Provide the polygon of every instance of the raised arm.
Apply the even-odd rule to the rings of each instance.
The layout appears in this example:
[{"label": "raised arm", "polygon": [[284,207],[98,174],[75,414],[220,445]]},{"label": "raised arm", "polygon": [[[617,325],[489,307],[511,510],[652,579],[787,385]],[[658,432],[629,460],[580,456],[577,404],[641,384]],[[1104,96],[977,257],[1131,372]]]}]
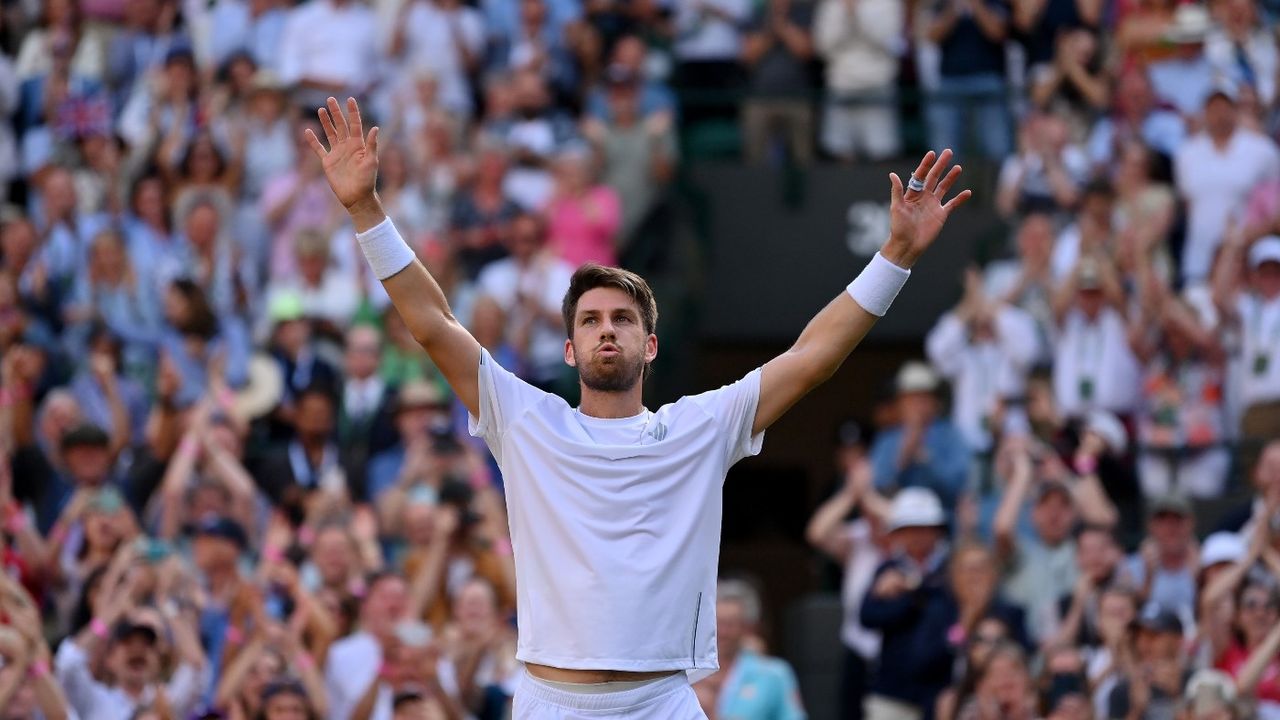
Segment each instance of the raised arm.
[{"label": "raised arm", "polygon": [[[923,158],[912,178],[923,179],[923,189],[905,189],[897,173],[891,173],[890,237],[860,277],[813,318],[790,349],[767,363],[762,372],[760,395],[752,431],[757,434],[770,426],[801,398],[832,376],[887,308],[916,261],[936,238],[949,215],[971,197],[971,190],[964,190],[944,204],[943,200],[961,174],[960,165],[946,171],[952,153],[948,148],[939,156],[931,151]],[[865,308],[861,303],[878,307]]]},{"label": "raised arm", "polygon": [[326,108],[317,110],[328,144],[327,150],[311,129],[305,131],[307,141],[322,162],[326,177],[335,195],[350,214],[361,248],[411,333],[427,352],[462,402],[473,415],[479,416],[478,368],[481,355],[481,346],[452,314],[445,296],[439,285],[399,235],[383,209],[375,190],[377,170],[378,129],[375,125],[365,137],[359,107],[353,98],[348,99],[345,114],[336,99],[329,97]]}]

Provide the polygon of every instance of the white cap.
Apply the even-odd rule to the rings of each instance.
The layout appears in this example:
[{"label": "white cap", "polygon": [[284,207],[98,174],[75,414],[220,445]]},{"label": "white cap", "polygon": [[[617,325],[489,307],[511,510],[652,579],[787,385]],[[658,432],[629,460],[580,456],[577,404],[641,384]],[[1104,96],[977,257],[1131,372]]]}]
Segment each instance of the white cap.
[{"label": "white cap", "polygon": [[1206,567],[1225,562],[1237,562],[1246,554],[1246,544],[1244,538],[1237,533],[1229,532],[1217,532],[1208,536],[1203,544],[1200,556],[1200,567]]},{"label": "white cap", "polygon": [[1280,236],[1272,235],[1261,238],[1255,242],[1250,249],[1248,257],[1250,267],[1254,269],[1266,262],[1280,262]]},{"label": "white cap", "polygon": [[908,487],[901,490],[894,496],[889,514],[888,531],[912,527],[940,527],[946,525],[946,517],[940,501],[935,493],[925,488],[917,487]]},{"label": "white cap", "polygon": [[1111,452],[1121,454],[1126,451],[1128,439],[1128,434],[1124,426],[1115,415],[1105,411],[1098,410],[1090,413],[1086,426],[1086,430],[1091,431],[1099,435],[1106,443]]},{"label": "white cap", "polygon": [[1220,705],[1233,703],[1237,696],[1236,684],[1231,676],[1220,670],[1207,668],[1197,671],[1187,682],[1184,698],[1188,702],[1203,710]]},{"label": "white cap", "polygon": [[925,392],[930,393],[937,391],[939,384],[938,374],[928,364],[918,361],[911,361],[902,366],[896,376],[895,382],[897,393]]}]

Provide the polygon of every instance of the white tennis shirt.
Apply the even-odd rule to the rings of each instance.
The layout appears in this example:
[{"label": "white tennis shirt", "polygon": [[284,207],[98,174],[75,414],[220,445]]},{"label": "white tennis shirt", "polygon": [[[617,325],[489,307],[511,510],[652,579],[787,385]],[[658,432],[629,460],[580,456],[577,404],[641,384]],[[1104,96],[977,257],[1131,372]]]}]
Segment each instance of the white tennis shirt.
[{"label": "white tennis shirt", "polygon": [[517,578],[518,660],[561,668],[630,671],[688,670],[693,681],[717,669],[715,599],[722,512],[722,486],[729,466],[760,451],[764,433],[750,436],[761,386],[759,368],[732,384],[627,418],[604,419],[585,416],[558,397],[534,388],[495,363],[485,351],[479,366],[480,418],[469,417],[470,433],[485,440],[503,472]]}]

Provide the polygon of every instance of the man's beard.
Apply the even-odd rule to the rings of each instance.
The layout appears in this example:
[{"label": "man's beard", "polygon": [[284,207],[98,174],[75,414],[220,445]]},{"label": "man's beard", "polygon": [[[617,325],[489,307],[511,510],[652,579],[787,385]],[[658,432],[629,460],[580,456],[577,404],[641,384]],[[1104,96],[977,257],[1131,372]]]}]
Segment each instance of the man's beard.
[{"label": "man's beard", "polygon": [[641,378],[645,362],[642,355],[632,358],[621,352],[613,357],[612,362],[604,362],[598,359],[585,362],[575,348],[575,360],[581,381],[588,389],[598,392],[620,393],[631,390]]}]

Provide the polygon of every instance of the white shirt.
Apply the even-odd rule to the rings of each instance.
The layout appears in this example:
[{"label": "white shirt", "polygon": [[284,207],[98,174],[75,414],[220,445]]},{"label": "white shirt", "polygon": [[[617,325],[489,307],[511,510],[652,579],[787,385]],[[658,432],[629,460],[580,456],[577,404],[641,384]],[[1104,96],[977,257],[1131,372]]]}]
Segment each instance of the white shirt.
[{"label": "white shirt", "polygon": [[[1253,80],[1256,84],[1256,91],[1262,105],[1270,107],[1276,98],[1276,89],[1277,74],[1280,70],[1280,58],[1274,36],[1264,27],[1257,27],[1240,46],[1253,73]],[[1226,32],[1219,27],[1210,31],[1205,40],[1205,56],[1218,76],[1226,78],[1240,86],[1246,85],[1246,75],[1240,63],[1236,44]]]},{"label": "white shirt", "polygon": [[447,12],[431,2],[419,0],[408,11],[404,20],[405,50],[405,69],[414,72],[430,71],[438,81],[439,100],[444,107],[465,114],[469,113],[471,108],[470,87],[464,62],[464,48],[458,46],[459,41],[471,55],[481,55],[485,46],[485,30],[483,18],[474,8],[463,7]]},{"label": "white shirt", "polygon": [[378,65],[375,18],[371,10],[360,2],[350,1],[338,8],[329,0],[310,0],[291,10],[285,25],[279,56],[281,80],[289,85],[307,79],[338,83],[351,88],[363,88],[372,84]]},{"label": "white shirt", "polygon": [[[1068,417],[1081,417],[1095,408],[1126,415],[1136,409],[1141,390],[1141,369],[1130,348],[1123,318],[1114,308],[1103,308],[1096,321],[1090,323],[1077,307],[1069,311],[1059,334],[1055,356],[1053,380],[1056,400],[1060,410]],[[1084,396],[1091,389],[1091,397]]]},{"label": "white shirt", "polygon": [[376,412],[380,404],[385,388],[385,382],[376,373],[367,378],[361,379],[348,377],[343,387],[344,399],[343,406],[348,417],[365,418]]},{"label": "white shirt", "polygon": [[845,531],[850,544],[849,553],[845,563],[842,587],[842,602],[844,617],[840,634],[844,644],[865,659],[871,660],[879,657],[881,645],[880,633],[866,629],[860,622],[860,608],[878,567],[885,560],[885,556],[873,542],[871,525],[864,519],[859,519],[847,524]]},{"label": "white shirt", "polygon": [[730,385],[627,418],[605,419],[583,415],[558,397],[533,388],[496,364],[486,351],[479,364],[480,418],[469,417],[469,431],[487,442],[506,480],[509,521],[517,566],[518,660],[561,668],[630,671],[689,670],[692,682],[717,670],[715,598],[722,511],[722,487],[729,466],[760,451],[764,432],[751,436],[760,388],[759,368]]},{"label": "white shirt", "polygon": [[1237,299],[1237,310],[1241,331],[1241,406],[1245,408],[1258,403],[1280,400],[1280,297],[1265,301],[1258,295],[1241,293]]},{"label": "white shirt", "polygon": [[[73,639],[62,641],[54,658],[54,669],[56,678],[66,695],[68,703],[79,717],[89,720],[127,720],[132,717],[137,708],[150,704],[156,696],[156,685],[147,686],[141,697],[135,699],[116,686],[110,686],[97,681],[90,670],[88,657]],[[199,693],[208,683],[208,665],[199,671],[186,663],[179,665],[163,689],[176,717],[185,717],[199,698]]]},{"label": "white shirt", "polygon": [[[748,0],[702,0],[702,3],[685,1],[677,4],[675,17],[676,27],[675,55],[682,61],[736,61],[740,51],[741,34],[738,28],[749,19],[752,5]],[[702,10],[701,4],[717,8],[733,17],[732,22]]]},{"label": "white shirt", "polygon": [[[536,300],[543,312],[558,313],[575,269],[565,261],[545,253],[534,259],[529,266],[521,267],[515,258],[509,257],[491,263],[484,268],[478,279],[480,294],[493,300],[507,316],[508,338],[512,329],[527,321],[526,312],[519,302],[519,295],[525,295]],[[533,325],[527,356],[532,376],[538,380],[555,378],[563,367],[564,331],[563,325],[553,325],[539,320]]]},{"label": "white shirt", "polygon": [[1183,279],[1190,281],[1207,279],[1215,252],[1221,240],[1229,219],[1239,214],[1252,190],[1266,180],[1280,174],[1280,152],[1269,138],[1246,129],[1237,129],[1222,152],[1216,149],[1208,136],[1202,133],[1191,138],[1175,153],[1176,187],[1188,205],[1187,229],[1182,261]]},{"label": "white shirt", "polygon": [[[329,720],[350,720],[353,711],[378,675],[383,659],[380,644],[372,634],[360,631],[338,641],[330,648],[324,670],[326,694],[329,702]],[[393,720],[394,689],[381,682],[369,720]],[[438,664],[438,679],[444,692],[454,697],[459,694],[455,667],[442,657]]]},{"label": "white shirt", "polygon": [[952,313],[944,315],[926,337],[925,346],[928,359],[954,385],[953,421],[972,448],[979,451],[989,449],[992,442],[991,429],[986,424],[1000,400],[1020,397],[1024,393],[1027,375],[1039,352],[1039,343],[1035,321],[1029,313],[1017,308],[1003,305],[995,315],[993,326],[995,339],[974,343],[966,325]]}]

